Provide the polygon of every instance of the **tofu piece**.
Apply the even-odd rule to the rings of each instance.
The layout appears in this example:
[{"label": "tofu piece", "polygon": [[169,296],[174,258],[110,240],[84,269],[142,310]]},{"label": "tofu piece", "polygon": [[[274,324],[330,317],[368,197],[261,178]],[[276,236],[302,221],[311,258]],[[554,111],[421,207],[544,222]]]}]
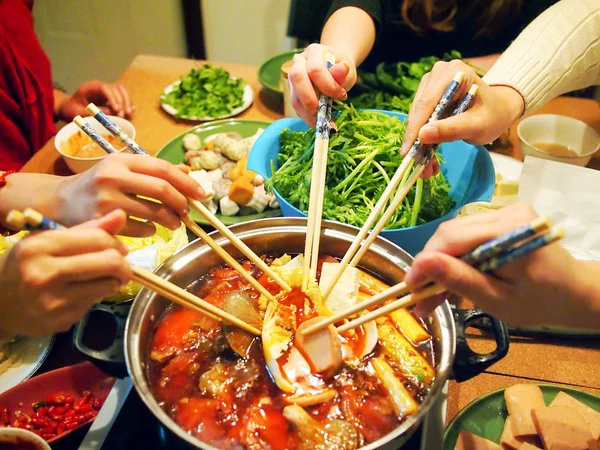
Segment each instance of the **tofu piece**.
[{"label": "tofu piece", "polygon": [[[360,273],[358,269],[353,267],[347,267],[342,274],[338,281],[332,289],[325,302],[325,306],[334,314],[347,309],[357,303],[358,299],[358,294],[360,282]],[[340,263],[333,263],[325,262],[322,266],[319,287],[323,293],[328,288],[340,267]]]},{"label": "tofu piece", "polygon": [[531,410],[535,408],[541,408],[546,406],[543,397],[541,390],[538,386],[531,384],[517,384],[506,389],[504,395],[506,404],[511,421],[511,428],[515,437],[532,436],[536,436],[537,432],[531,416]]},{"label": "tofu piece", "polygon": [[597,449],[595,441],[581,414],[573,408],[566,406],[558,406],[548,407],[547,406],[532,409],[532,417],[537,431],[541,438],[543,445],[546,450],[593,450]]},{"label": "tofu piece", "polygon": [[225,196],[219,200],[219,205],[221,210],[221,214],[225,216],[233,216],[238,213],[240,209],[238,205],[234,202],[227,196]]},{"label": "tofu piece", "polygon": [[574,409],[581,414],[596,441],[600,439],[600,412],[595,410],[571,396],[561,391],[550,404],[549,407],[560,406],[567,406]]},{"label": "tofu piece", "polygon": [[465,430],[461,430],[458,437],[454,450],[502,450],[502,448],[497,444],[491,441],[478,436],[471,433]]},{"label": "tofu piece", "polygon": [[303,267],[304,259],[303,255],[298,255],[292,259],[287,263],[282,266],[282,268],[289,269],[297,269],[295,268],[302,269]]},{"label": "tofu piece", "polygon": [[189,175],[197,182],[198,182],[205,192],[205,197],[201,200],[204,202],[208,202],[214,198],[215,192],[213,188],[213,182],[209,176],[206,170],[198,170],[194,171],[190,171]]},{"label": "tofu piece", "polygon": [[541,447],[539,447],[535,445],[533,445],[527,442],[523,442],[518,449],[519,450],[541,450]]},{"label": "tofu piece", "polygon": [[511,421],[511,417],[508,416],[505,423],[501,439],[501,444],[505,449],[519,450],[524,443],[528,444],[533,445],[533,448],[538,448],[533,444],[538,444],[538,438],[533,436],[529,437],[523,437],[519,438],[515,437],[512,431]]}]

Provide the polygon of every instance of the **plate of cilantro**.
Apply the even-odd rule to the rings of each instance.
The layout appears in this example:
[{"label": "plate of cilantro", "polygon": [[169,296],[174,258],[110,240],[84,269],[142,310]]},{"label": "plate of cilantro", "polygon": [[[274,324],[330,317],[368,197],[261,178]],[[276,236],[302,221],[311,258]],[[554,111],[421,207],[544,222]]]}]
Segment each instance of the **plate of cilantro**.
[{"label": "plate of cilantro", "polygon": [[166,87],[161,96],[161,107],[169,114],[179,119],[195,121],[207,121],[226,118],[234,116],[249,108],[254,99],[254,94],[252,89],[244,80],[233,77],[225,70],[205,63],[203,66],[197,69],[193,69],[186,75]]}]

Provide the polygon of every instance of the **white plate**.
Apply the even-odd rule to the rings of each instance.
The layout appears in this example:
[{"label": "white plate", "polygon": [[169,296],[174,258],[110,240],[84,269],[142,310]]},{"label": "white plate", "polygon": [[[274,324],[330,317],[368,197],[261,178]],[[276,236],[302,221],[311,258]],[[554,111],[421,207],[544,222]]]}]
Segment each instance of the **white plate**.
[{"label": "white plate", "polygon": [[523,166],[523,162],[508,156],[492,152],[489,153],[494,165],[496,173],[499,173],[505,181],[517,181],[520,179],[521,173]]},{"label": "white plate", "polygon": [[[239,114],[249,108],[253,102],[254,98],[254,93],[250,85],[246,84],[244,88],[243,97],[242,99],[243,103],[238,107],[233,109],[230,114],[224,115],[217,117],[207,117],[183,116],[177,118],[181,119],[195,121],[209,121],[228,118]],[[172,116],[176,116],[178,110],[171,106],[161,102],[162,109]],[[171,92],[176,85],[180,84],[181,80],[177,80],[166,87],[162,94],[167,94]]]},{"label": "white plate", "polygon": [[4,392],[31,377],[39,368],[47,356],[52,346],[54,339],[54,335],[47,336],[25,337],[20,339],[10,346],[13,351],[18,352],[21,356],[20,363],[10,368],[0,375],[0,393]]}]

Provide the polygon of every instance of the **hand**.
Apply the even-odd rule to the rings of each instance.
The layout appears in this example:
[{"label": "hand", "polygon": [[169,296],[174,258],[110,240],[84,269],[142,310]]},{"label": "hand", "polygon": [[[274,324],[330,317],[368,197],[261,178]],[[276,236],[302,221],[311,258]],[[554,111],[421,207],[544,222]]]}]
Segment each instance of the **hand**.
[{"label": "hand", "polygon": [[69,122],[78,115],[87,115],[85,109],[90,102],[94,103],[105,113],[122,117],[129,117],[133,114],[135,107],[127,91],[121,84],[115,83],[106,83],[96,80],[92,80],[82,84],[72,96],[65,95],[59,101],[57,108],[58,116],[63,120]]},{"label": "hand", "polygon": [[0,329],[5,332],[23,335],[41,335],[67,330],[85,314],[93,304],[119,291],[120,286],[128,282],[132,274],[126,259],[127,247],[113,236],[125,225],[126,217],[122,211],[115,211],[103,218],[66,230],[54,230],[31,234],[18,243],[6,256],[0,272]]},{"label": "hand", "polygon": [[[310,126],[314,128],[316,124],[316,118],[318,103],[318,91],[337,100],[343,101],[347,99],[347,91],[356,83],[357,75],[354,61],[349,57],[326,46],[318,44],[311,44],[300,54],[294,56],[292,67],[289,74],[289,81],[292,94],[292,103],[299,116]],[[336,63],[327,71],[326,54],[329,50],[335,56]]]},{"label": "hand", "polygon": [[[459,140],[464,140],[472,144],[480,145],[489,144],[498,137],[520,117],[524,109],[524,102],[518,91],[506,86],[488,86],[482,79],[478,77],[472,68],[460,60],[456,60],[449,62],[437,62],[431,72],[424,76],[419,85],[409,112],[407,126],[401,151],[404,156],[417,138],[424,144],[434,144]],[[437,121],[426,123],[446,88],[458,71],[464,72],[464,78],[452,100],[459,101],[474,83],[480,87],[469,108],[462,114]],[[432,163],[424,170],[423,177],[427,178],[440,170],[434,165],[435,159],[432,159]]]},{"label": "hand", "polygon": [[[430,282],[435,282],[445,287],[450,291],[472,300],[480,307],[495,316],[513,325],[534,325],[545,324],[597,328],[600,318],[599,293],[596,281],[600,273],[599,265],[575,260],[560,244],[554,243],[509,264],[490,274],[484,274],[456,258],[483,243],[529,222],[537,216],[534,210],[526,204],[517,204],[489,213],[465,217],[443,223],[421,252],[416,257],[405,279],[412,292]],[[443,300],[438,297],[424,300],[416,306],[416,314],[423,316],[430,314]]]},{"label": "hand", "polygon": [[[65,179],[58,188],[59,206],[51,216],[66,225],[73,225],[102,216],[116,209],[122,209],[129,215],[145,221],[129,218],[120,234],[132,236],[152,236],[156,231],[153,221],[171,229],[180,227],[181,218],[189,213],[187,197],[202,200],[205,194],[197,182],[174,165],[166,161],[146,156],[120,153],[109,155],[88,171]],[[156,200],[161,203],[139,197],[141,196]]]}]

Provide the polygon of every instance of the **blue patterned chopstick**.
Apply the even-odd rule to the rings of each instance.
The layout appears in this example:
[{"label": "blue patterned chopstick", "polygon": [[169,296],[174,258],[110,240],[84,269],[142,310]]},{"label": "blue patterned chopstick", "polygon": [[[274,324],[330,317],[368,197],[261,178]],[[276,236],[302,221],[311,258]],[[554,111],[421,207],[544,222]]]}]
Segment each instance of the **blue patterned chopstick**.
[{"label": "blue patterned chopstick", "polygon": [[44,216],[40,212],[36,211],[31,208],[26,208],[23,213],[26,223],[25,228],[29,230],[47,230],[58,229],[58,230],[67,229],[64,226]]},{"label": "blue patterned chopstick", "polygon": [[[444,92],[437,105],[430,117],[428,122],[439,120],[440,118],[445,112],[453,96],[460,85],[464,77],[464,72],[457,72],[455,76]],[[422,145],[419,139],[417,139],[412,146],[408,153],[408,157],[413,158],[417,164],[423,164],[428,155],[422,151]]]},{"label": "blue patterned chopstick", "polygon": [[135,154],[140,154],[147,155],[148,153],[140,146],[117,125],[113,122],[94,104],[90,103],[86,108],[87,113],[88,112],[114,136],[121,140],[121,142],[127,146]]},{"label": "blue patterned chopstick", "polygon": [[564,232],[561,228],[553,227],[550,231],[527,242],[521,245],[503,252],[485,261],[477,266],[477,269],[483,272],[487,272],[496,270],[500,267],[522,257],[530,254],[539,249],[564,237]]},{"label": "blue patterned chopstick", "polygon": [[551,225],[550,220],[546,217],[542,217],[536,219],[529,223],[514,230],[484,243],[462,257],[461,259],[465,262],[472,265],[484,263],[485,261],[510,249],[510,247],[527,238],[534,236],[538,233],[549,229]]},{"label": "blue patterned chopstick", "polygon": [[84,121],[82,117],[78,115],[72,121],[86,134],[105,151],[108,153],[117,153],[117,150],[106,140],[93,128],[89,124]]},{"label": "blue patterned chopstick", "polygon": [[[332,105],[332,101],[331,97],[320,94],[316,122],[316,137],[319,139],[328,140],[330,136],[330,128]],[[326,62],[328,71],[333,66],[332,55],[329,55]]]}]

